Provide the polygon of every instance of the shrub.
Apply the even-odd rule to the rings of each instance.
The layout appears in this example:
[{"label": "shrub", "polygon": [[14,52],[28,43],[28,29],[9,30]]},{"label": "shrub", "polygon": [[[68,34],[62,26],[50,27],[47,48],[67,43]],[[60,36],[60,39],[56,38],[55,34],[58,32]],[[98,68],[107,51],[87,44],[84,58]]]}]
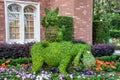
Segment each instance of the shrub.
[{"label": "shrub", "polygon": [[117,71],[120,71],[120,62],[118,64],[117,62],[116,68],[117,66]]},{"label": "shrub", "polygon": [[30,53],[30,47],[35,43],[33,42],[30,43],[20,44],[15,43],[11,44],[3,43],[0,44],[0,59],[2,59],[15,58],[26,57],[30,57],[29,51]]},{"label": "shrub", "polygon": [[45,47],[41,44],[44,44],[44,42],[39,42],[41,43],[37,43],[33,45],[31,49],[32,63],[33,63],[32,70],[33,72],[37,72],[42,66],[44,62],[45,63],[49,66],[59,66],[59,69],[62,74],[67,74],[66,72],[66,68],[73,58],[74,60],[75,65],[78,65],[79,60],[81,55],[85,53],[86,53],[87,50],[90,50],[90,46],[86,44],[74,44],[70,42],[61,42],[57,43],[59,42],[48,43],[50,44],[46,47]]},{"label": "shrub", "polygon": [[[46,28],[45,33],[45,38],[46,40],[54,42],[54,41],[58,41],[58,42],[63,40],[63,33],[65,30],[64,24],[61,25],[56,25],[59,24],[60,21],[60,24],[62,23],[61,18],[59,20],[58,14],[59,8],[57,8],[54,10],[50,10],[46,8],[45,7],[45,11],[46,15],[43,17],[41,22],[44,28],[45,27]],[[57,26],[61,26],[59,27]],[[64,27],[63,29],[62,27],[63,27]]]},{"label": "shrub", "polygon": [[63,40],[67,41],[71,41],[72,40],[73,26],[73,18],[72,17],[64,16],[58,16],[58,21],[57,26],[61,28],[63,26],[65,26],[65,31],[63,33]]},{"label": "shrub", "polygon": [[[109,34],[109,28],[107,24],[108,24],[108,22],[100,21],[94,21],[93,24],[93,43],[108,43],[109,37],[110,37]],[[107,25],[107,26],[106,27],[106,25]]]},{"label": "shrub", "polygon": [[[18,58],[16,59],[9,59],[10,61],[9,65],[14,65],[14,66],[18,64],[24,64],[22,63],[27,64],[32,62],[31,59],[32,58]],[[6,61],[8,59],[3,59],[1,60],[0,61],[0,65]]]},{"label": "shrub", "polygon": [[120,30],[110,30],[110,37],[115,38],[120,38]]},{"label": "shrub", "polygon": [[79,40],[72,40],[72,41],[75,45],[76,43],[87,44],[86,42]]},{"label": "shrub", "polygon": [[96,57],[96,59],[106,61],[110,61],[108,62],[114,61],[114,62],[118,61],[118,60],[120,56],[116,55],[110,55],[112,56],[108,56]]},{"label": "shrub", "polygon": [[106,44],[96,44],[92,46],[91,49],[92,54],[96,57],[105,56],[109,56],[113,54],[115,50],[116,47],[114,45]]},{"label": "shrub", "polygon": [[119,28],[120,22],[120,18],[119,14],[115,14],[115,16],[114,14],[115,18],[113,18],[110,25],[114,28],[111,29],[115,29],[120,30],[120,26]]}]

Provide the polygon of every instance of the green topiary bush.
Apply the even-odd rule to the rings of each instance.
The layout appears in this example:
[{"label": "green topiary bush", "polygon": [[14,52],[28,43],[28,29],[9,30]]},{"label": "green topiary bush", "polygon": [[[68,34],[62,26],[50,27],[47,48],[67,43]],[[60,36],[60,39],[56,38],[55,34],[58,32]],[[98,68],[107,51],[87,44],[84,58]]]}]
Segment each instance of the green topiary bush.
[{"label": "green topiary bush", "polygon": [[108,25],[107,26],[108,22],[106,21],[107,22],[103,21],[94,21],[93,24],[93,43],[108,43],[110,37],[109,32],[110,29]]},{"label": "green topiary bush", "polygon": [[[63,19],[64,19],[65,22],[66,22],[65,24],[67,24],[67,22],[70,22],[70,20],[68,21],[67,22],[65,20],[67,20],[68,18],[65,18],[65,19],[63,18],[63,19],[61,17],[58,17],[58,11],[59,11],[59,8],[56,8],[55,10],[49,10],[49,9],[45,8],[45,13],[46,13],[46,15],[42,17],[42,20],[41,23],[43,27],[45,27],[45,38],[47,41],[51,41],[51,42],[58,41],[58,42],[63,40],[63,32],[65,32],[65,26],[68,27],[68,26],[64,25],[64,24],[60,25],[61,23],[63,23],[62,21],[63,21]],[[64,27],[64,28],[63,28]],[[68,29],[67,30],[68,30]]]},{"label": "green topiary bush", "polygon": [[63,33],[63,40],[68,41],[72,41],[72,37],[73,29],[73,18],[72,17],[64,16],[58,16],[58,19],[57,26],[61,28],[63,26],[65,26],[65,31]]},{"label": "green topiary bush", "polygon": [[59,71],[63,74],[65,75],[67,74],[66,69],[66,68],[71,61],[73,60],[76,66],[77,65],[78,65],[80,58],[81,55],[87,53],[88,50],[90,50],[90,46],[86,44],[74,44],[70,42],[59,42],[59,43],[57,42],[49,43],[47,47],[44,47],[42,44],[45,42],[41,42],[34,44],[31,48],[31,54],[33,66],[32,65],[32,70],[33,72],[37,72],[40,68],[41,70],[42,65],[45,63],[49,66],[54,67],[52,66],[57,66],[59,67]]}]

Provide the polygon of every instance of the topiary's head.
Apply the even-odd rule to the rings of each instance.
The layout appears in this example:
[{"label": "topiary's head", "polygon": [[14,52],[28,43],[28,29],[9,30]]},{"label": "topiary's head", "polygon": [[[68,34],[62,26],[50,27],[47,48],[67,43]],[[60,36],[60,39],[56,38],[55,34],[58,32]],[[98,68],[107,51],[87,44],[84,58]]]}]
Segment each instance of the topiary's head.
[{"label": "topiary's head", "polygon": [[55,26],[58,20],[58,15],[57,17],[59,9],[59,8],[54,9],[56,10],[50,10],[46,8],[45,9],[45,14],[47,15],[42,18],[42,23],[43,27]]}]

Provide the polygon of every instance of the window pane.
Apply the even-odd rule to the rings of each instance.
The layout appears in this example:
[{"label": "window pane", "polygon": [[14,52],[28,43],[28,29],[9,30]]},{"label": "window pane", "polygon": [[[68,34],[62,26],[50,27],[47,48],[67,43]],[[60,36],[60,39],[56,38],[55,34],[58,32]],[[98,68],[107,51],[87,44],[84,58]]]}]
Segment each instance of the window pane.
[{"label": "window pane", "polygon": [[34,32],[34,27],[30,27],[30,33],[33,32]]},{"label": "window pane", "polygon": [[20,27],[20,23],[19,20],[16,20],[15,23],[15,27]]},{"label": "window pane", "polygon": [[25,32],[28,33],[29,31],[29,27],[25,27]]},{"label": "window pane", "polygon": [[10,21],[9,24],[10,27],[14,27],[15,23],[14,25],[14,21]]},{"label": "window pane", "polygon": [[30,21],[30,26],[33,27],[34,26],[34,22],[32,21]]},{"label": "window pane", "polygon": [[9,22],[9,31],[10,39],[20,39],[20,18],[19,13],[9,13],[9,18],[8,16]]},{"label": "window pane", "polygon": [[32,20],[34,20],[34,15],[30,15],[30,20],[34,21]]},{"label": "window pane", "polygon": [[20,12],[20,6],[16,4],[13,4],[8,6],[8,11],[11,12]]},{"label": "window pane", "polygon": [[14,39],[15,35],[16,34],[12,33],[10,35],[10,39]]},{"label": "window pane", "polygon": [[19,39],[20,38],[20,34],[18,33],[16,33],[15,39]]},{"label": "window pane", "polygon": [[25,39],[34,39],[34,7],[30,6],[27,6],[26,8],[25,6],[24,13],[25,11],[24,15],[24,19],[25,31]]},{"label": "window pane", "polygon": [[14,33],[15,31],[14,27],[10,27],[10,33]]},{"label": "window pane", "polygon": [[34,11],[34,7],[32,6],[27,6],[26,8],[25,6],[24,12],[27,13],[33,13]]},{"label": "window pane", "polygon": [[15,27],[15,32],[19,33],[19,27]]},{"label": "window pane", "polygon": [[34,19],[34,15],[32,14],[25,14],[24,17],[25,17],[25,21],[33,21]]},{"label": "window pane", "polygon": [[30,35],[29,33],[30,39],[34,39],[34,33],[30,33]]},{"label": "window pane", "polygon": [[9,20],[14,21],[15,20],[19,20],[20,16],[19,13],[10,13],[8,14]]},{"label": "window pane", "polygon": [[27,33],[25,33],[25,39],[29,39],[29,34]]}]

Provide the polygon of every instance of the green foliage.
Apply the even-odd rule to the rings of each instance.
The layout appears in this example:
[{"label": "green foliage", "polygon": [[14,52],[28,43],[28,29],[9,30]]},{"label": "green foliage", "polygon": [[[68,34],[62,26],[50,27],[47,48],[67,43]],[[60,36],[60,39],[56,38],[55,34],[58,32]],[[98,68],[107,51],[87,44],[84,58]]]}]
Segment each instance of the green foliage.
[{"label": "green foliage", "polygon": [[74,60],[74,66],[77,66],[79,62],[79,60],[81,57],[82,53],[80,51],[76,56]]},{"label": "green foliage", "polygon": [[110,18],[112,18],[110,22],[110,29],[116,29],[120,30],[120,26],[119,28],[120,22],[120,15],[118,14],[114,14],[111,16],[114,16]]},{"label": "green foliage", "polygon": [[41,42],[41,45],[44,47],[48,47],[49,46],[49,42],[45,40]]},{"label": "green foliage", "polygon": [[58,27],[58,31],[56,35],[56,41],[59,42],[63,40],[63,33],[65,30],[65,26],[61,26],[63,27],[61,28]]},{"label": "green foliage", "polygon": [[[70,17],[62,16],[58,16],[58,13],[59,9],[57,8],[54,10],[50,10],[46,8],[45,7],[45,11],[46,15],[42,18],[42,22],[41,22],[44,28],[45,27],[46,28],[45,35],[46,40],[54,42],[55,41],[59,41],[57,42],[64,40],[72,40],[72,33],[73,19]],[[63,27],[64,25],[64,29]]]},{"label": "green foliage", "polygon": [[[9,59],[11,60],[9,64],[9,65],[13,65],[22,64],[22,63],[26,64],[30,62],[31,64],[31,61],[32,63],[31,58],[20,58],[16,59]],[[8,59],[3,59],[1,60],[0,61],[0,65],[6,61]]]},{"label": "green foliage", "polygon": [[44,28],[45,26],[47,28],[51,26],[55,26],[58,20],[58,15],[57,17],[59,9],[57,8],[54,10],[50,10],[46,8],[45,7],[45,11],[46,15],[42,18],[42,22],[41,22]]},{"label": "green foliage", "polygon": [[94,22],[93,25],[93,39],[94,43],[107,43],[110,37],[109,36],[109,28],[106,24],[108,23],[106,22]]},{"label": "green foliage", "polygon": [[[117,13],[112,13],[112,10],[111,12],[110,7],[107,1],[109,0],[92,0],[94,1],[93,8],[93,39],[94,43],[108,43],[108,40],[110,36],[109,35],[109,30],[114,29],[120,29],[119,26],[119,14]],[[116,0],[110,0],[111,2],[111,7],[115,9],[117,9],[117,5]]]},{"label": "green foliage", "polygon": [[110,30],[110,37],[115,38],[120,38],[120,30]]},{"label": "green foliage", "polygon": [[42,66],[44,62],[45,63],[49,66],[59,66],[59,69],[61,73],[66,75],[67,74],[66,69],[67,65],[71,62],[71,60],[75,58],[75,60],[76,66],[79,60],[79,58],[77,58],[80,54],[84,54],[84,52],[87,52],[85,51],[90,50],[90,46],[85,44],[74,44],[70,42],[59,42],[59,43],[57,42],[49,43],[49,46],[48,47],[44,47],[41,43],[42,43],[44,42],[40,42],[35,44],[34,44],[31,49],[32,63],[33,63],[32,70],[33,72],[37,72]]},{"label": "green foliage", "polygon": [[[45,35],[46,40],[51,41],[55,41],[57,35],[57,41],[58,41],[62,40],[63,37],[63,40],[68,41],[70,41],[72,40],[72,34],[73,22],[73,18],[65,16],[58,16],[58,13],[59,9],[57,8],[54,10],[50,10],[46,8],[45,7],[45,11],[46,15],[43,17],[41,22],[44,28],[45,27],[46,28]],[[64,25],[65,29],[65,32],[63,29],[62,32],[58,30],[56,30],[63,27]],[[55,29],[56,27],[57,29]]]},{"label": "green foliage", "polygon": [[103,65],[101,65],[102,70],[106,72],[111,72],[116,70],[117,69],[108,68]]},{"label": "green foliage", "polygon": [[118,63],[117,63],[116,67],[118,72],[119,70],[120,72],[120,62]]},{"label": "green foliage", "polygon": [[95,58],[97,59],[105,61],[109,61],[109,62],[113,61],[116,62],[119,58],[120,56],[116,55],[111,55],[113,56],[109,56],[97,57]]},{"label": "green foliage", "polygon": [[72,17],[64,16],[59,16],[58,19],[57,26],[61,28],[63,26],[65,26],[65,31],[63,31],[63,40],[67,41],[71,41],[72,40],[73,26],[73,18]]},{"label": "green foliage", "polygon": [[94,66],[95,66],[95,59],[91,53],[87,51],[85,51],[83,55],[83,60],[82,61],[86,69],[90,68]]},{"label": "green foliage", "polygon": [[56,23],[57,25],[58,19],[58,13],[59,9],[57,8],[54,10],[50,10],[46,8],[45,7],[45,11],[46,15],[43,17],[41,22],[42,26],[46,28],[45,33],[45,39],[49,41],[55,41],[57,32],[58,31],[57,28]]},{"label": "green foliage", "polygon": [[[109,0],[92,0],[94,1],[93,8],[93,17],[94,21],[108,21],[108,22],[113,19],[114,15],[118,14],[117,13],[115,14],[111,12],[110,7],[107,1]],[[112,5],[111,6],[112,8],[117,9],[117,5],[116,0],[110,0]]]}]

